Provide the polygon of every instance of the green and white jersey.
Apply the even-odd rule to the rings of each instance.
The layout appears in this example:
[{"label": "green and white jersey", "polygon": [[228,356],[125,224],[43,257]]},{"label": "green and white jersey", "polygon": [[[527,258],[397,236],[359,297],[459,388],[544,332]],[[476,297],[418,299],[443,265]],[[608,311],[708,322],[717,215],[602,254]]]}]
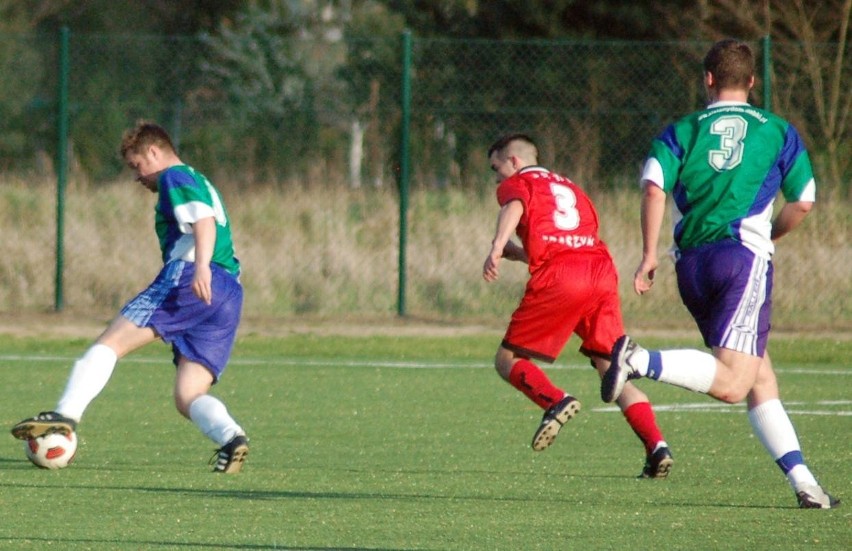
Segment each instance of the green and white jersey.
[{"label": "green and white jersey", "polygon": [[158,178],[159,199],[155,207],[155,227],[159,240],[164,264],[178,259],[195,262],[195,241],[192,232],[192,225],[199,220],[210,217],[216,220],[216,239],[212,261],[236,276],[240,270],[239,262],[235,256],[230,223],[226,210],[218,192],[205,176],[185,164],[167,168]]},{"label": "green and white jersey", "polygon": [[768,112],[740,102],[717,102],[706,109],[689,115],[670,125],[654,140],[643,170],[642,181],[648,180],[674,196],[674,237],[677,248],[684,250],[726,239],[735,239],[762,257],[770,259],[775,250],[770,238],[774,200],[780,190],[787,202],[815,201],[815,184],[810,160],[800,136],[793,126],[783,119]]}]

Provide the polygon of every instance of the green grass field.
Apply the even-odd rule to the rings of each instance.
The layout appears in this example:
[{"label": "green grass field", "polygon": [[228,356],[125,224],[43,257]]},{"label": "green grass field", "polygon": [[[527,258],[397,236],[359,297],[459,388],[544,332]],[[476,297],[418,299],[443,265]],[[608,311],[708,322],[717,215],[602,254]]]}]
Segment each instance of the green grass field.
[{"label": "green grass field", "polygon": [[[80,446],[75,464],[63,471],[42,471],[29,465],[18,442],[6,432],[0,454],[0,547],[12,549],[336,549],[393,550],[498,549],[849,549],[852,545],[852,398],[850,387],[852,341],[777,339],[771,347],[786,402],[811,468],[824,485],[846,503],[833,511],[800,511],[782,474],[752,435],[743,406],[725,406],[706,397],[652,382],[640,382],[658,408],[657,416],[675,455],[675,470],[666,481],[636,480],[644,458],[641,446],[618,412],[599,401],[597,377],[578,354],[568,351],[549,372],[556,382],[581,398],[584,408],[546,452],[533,453],[528,445],[542,413],[498,377],[489,365],[500,334],[452,337],[332,337],[307,334],[279,338],[243,337],[221,385],[214,389],[249,432],[252,451],[241,475],[212,475],[206,462],[215,447],[176,413],[171,403],[170,352],[157,344],[122,361],[105,391],[91,406],[79,429]],[[88,341],[0,338],[4,383],[0,389],[0,423],[4,427],[55,404],[74,358],[86,348]]]}]

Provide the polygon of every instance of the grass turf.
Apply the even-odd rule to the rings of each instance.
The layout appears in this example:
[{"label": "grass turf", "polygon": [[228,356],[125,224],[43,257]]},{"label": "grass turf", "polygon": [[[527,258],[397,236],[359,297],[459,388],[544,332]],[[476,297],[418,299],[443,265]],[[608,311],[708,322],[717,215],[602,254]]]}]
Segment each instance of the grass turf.
[{"label": "grass turf", "polygon": [[[644,452],[620,414],[599,401],[597,376],[577,353],[566,352],[550,373],[554,381],[579,397],[585,407],[546,452],[533,453],[528,445],[542,412],[496,376],[489,363],[500,336],[363,338],[296,335],[277,339],[254,337],[240,339],[230,369],[214,391],[249,432],[252,447],[244,472],[235,476],[213,475],[205,462],[215,447],[176,413],[171,403],[170,352],[161,344],[123,359],[105,391],[92,403],[78,432],[80,443],[76,463],[63,471],[39,471],[26,461],[20,443],[7,434],[0,451],[0,548],[53,547],[65,549],[629,549],[847,549],[852,541],[852,505],[829,511],[799,511],[789,485],[751,433],[743,406],[725,406],[703,396],[647,381],[639,382],[658,408],[657,418],[675,455],[674,473],[665,481],[637,480]],[[849,341],[779,339],[771,348],[783,393],[811,468],[826,487],[847,502],[852,494],[852,424],[848,361],[852,347]],[[61,391],[74,358],[85,349],[87,341],[0,338],[0,354],[5,382],[0,389],[0,422],[7,428],[23,417],[51,407]]]}]

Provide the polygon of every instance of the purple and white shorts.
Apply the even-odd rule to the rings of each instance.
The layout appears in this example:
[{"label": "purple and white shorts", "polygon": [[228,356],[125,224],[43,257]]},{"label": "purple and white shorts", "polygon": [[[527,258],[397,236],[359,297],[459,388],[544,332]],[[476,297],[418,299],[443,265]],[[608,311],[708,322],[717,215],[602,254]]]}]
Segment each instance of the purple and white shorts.
[{"label": "purple and white shorts", "polygon": [[676,264],[677,279],[681,298],[698,325],[706,346],[724,348],[762,357],[766,348],[770,328],[773,269],[772,262],[757,255],[741,244],[733,240],[726,240],[704,245],[682,252]]},{"label": "purple and white shorts", "polygon": [[177,260],[166,264],[152,283],[122,308],[121,315],[139,327],[151,327],[166,343],[171,344],[176,366],[181,356],[207,367],[216,382],[224,371],[232,350],[241,316],[243,297],[242,287],[237,277],[215,264],[211,264],[212,278],[212,305],[207,305],[192,292],[191,285],[195,269],[195,263]]}]

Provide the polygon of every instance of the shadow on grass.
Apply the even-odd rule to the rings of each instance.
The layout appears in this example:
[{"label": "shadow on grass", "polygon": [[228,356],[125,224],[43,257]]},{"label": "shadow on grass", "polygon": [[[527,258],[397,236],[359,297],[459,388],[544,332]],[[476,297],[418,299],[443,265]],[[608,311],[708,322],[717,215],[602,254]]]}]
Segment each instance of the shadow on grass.
[{"label": "shadow on grass", "polygon": [[[379,467],[370,469],[341,467],[331,468],[324,466],[320,469],[325,473],[336,472],[347,474],[380,473],[394,475],[468,476],[469,475],[494,475],[496,471],[487,469],[446,469],[422,468],[405,468]],[[580,471],[566,472],[547,472],[527,470],[517,470],[515,471],[500,471],[500,475],[509,475],[515,477],[530,477],[535,478],[550,477],[563,478],[629,480],[643,480],[633,474],[594,474]],[[34,470],[34,465],[26,459],[4,457],[0,456],[0,462],[5,470]],[[117,472],[129,472],[134,473],[151,471],[151,465],[137,462],[133,463],[121,463],[111,462],[109,468]],[[68,467],[76,471],[103,471],[104,467],[88,463],[75,463]],[[304,466],[293,465],[286,468],[292,471],[311,471],[319,469],[316,465]],[[210,473],[217,478],[223,475]],[[21,487],[30,487],[25,484]]]},{"label": "shadow on grass", "polygon": [[[379,492],[332,491],[238,490],[200,489],[128,486],[59,485],[43,484],[0,483],[0,488],[5,487],[20,489],[44,489],[49,488],[100,491],[135,492],[161,494],[171,494],[176,496],[270,501],[292,499],[366,500],[427,500],[472,501],[510,503],[542,502],[576,504],[576,497],[551,495],[508,496],[470,495],[455,494],[449,495]],[[665,503],[657,501],[658,506],[706,508],[760,509],[770,510],[796,508],[753,504],[675,502]]]}]

